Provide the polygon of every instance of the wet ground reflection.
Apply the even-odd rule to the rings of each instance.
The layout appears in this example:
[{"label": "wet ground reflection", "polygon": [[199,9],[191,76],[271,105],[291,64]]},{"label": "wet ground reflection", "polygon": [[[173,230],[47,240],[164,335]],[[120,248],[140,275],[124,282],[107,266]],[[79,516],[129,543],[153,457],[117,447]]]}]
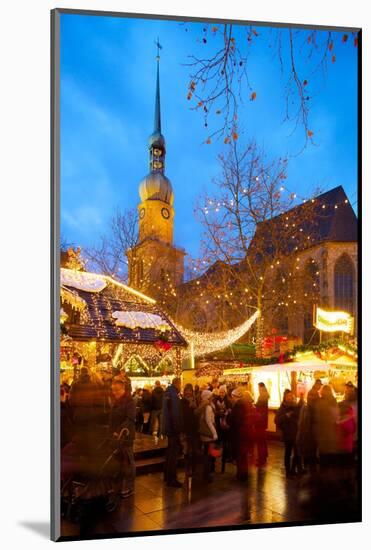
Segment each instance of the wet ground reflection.
[{"label": "wet ground reflection", "polygon": [[[185,484],[181,490],[164,486],[162,473],[153,473],[137,476],[135,494],[127,500],[121,501],[119,508],[115,512],[91,519],[82,534],[78,525],[62,521],[62,536],[91,535],[167,529],[199,528],[206,527],[279,523],[285,522],[330,521],[359,521],[360,515],[358,509],[356,473],[353,469],[346,471],[330,470],[324,475],[316,474],[306,475],[293,479],[286,479],[282,462],[282,446],[274,442],[270,446],[269,466],[261,470],[251,466],[247,482],[243,484],[235,480],[235,467],[229,463],[224,474],[216,472],[213,483],[206,483],[196,478],[192,479],[188,492]],[[183,480],[181,473],[178,477]]]}]

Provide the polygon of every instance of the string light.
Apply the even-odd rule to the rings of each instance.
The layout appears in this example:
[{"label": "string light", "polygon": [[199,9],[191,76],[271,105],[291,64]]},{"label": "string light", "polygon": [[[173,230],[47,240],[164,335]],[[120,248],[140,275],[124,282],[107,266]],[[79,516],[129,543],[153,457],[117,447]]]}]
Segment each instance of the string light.
[{"label": "string light", "polygon": [[[196,357],[221,350],[229,346],[241,338],[251,327],[260,315],[260,310],[257,310],[250,318],[236,328],[220,332],[213,333],[201,332],[196,332],[178,325],[178,329],[187,341],[188,343],[192,342],[194,357]],[[191,353],[190,348],[185,351],[187,357]]]}]

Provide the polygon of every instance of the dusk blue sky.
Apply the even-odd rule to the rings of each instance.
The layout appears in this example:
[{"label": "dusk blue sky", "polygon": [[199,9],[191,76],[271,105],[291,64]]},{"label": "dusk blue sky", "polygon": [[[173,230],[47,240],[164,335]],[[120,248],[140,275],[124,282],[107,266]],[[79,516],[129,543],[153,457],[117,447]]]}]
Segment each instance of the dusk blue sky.
[{"label": "dusk blue sky", "polygon": [[[208,53],[216,47],[217,37],[210,37],[206,45],[199,42],[204,24],[190,23],[187,30],[177,21],[134,19],[68,14],[61,16],[61,233],[65,241],[84,247],[98,244],[99,236],[106,231],[110,219],[117,206],[122,210],[135,207],[139,203],[138,184],[148,172],[148,138],[153,128],[156,65],[154,40],[159,36],[163,48],[161,52],[161,95],[162,129],[167,145],[166,174],[171,180],[175,195],[175,242],[197,257],[201,231],[194,218],[193,209],[198,196],[212,185],[212,179],[219,174],[217,155],[226,148],[222,140],[205,145],[208,136],[200,113],[190,110],[190,102],[186,100],[190,70],[184,65],[190,53]],[[357,191],[357,51],[352,38],[344,45],[341,40],[343,33],[333,33],[336,63],[329,63],[326,77],[307,75],[305,61],[299,61],[300,73],[317,92],[310,115],[310,126],[313,131],[316,145],[309,145],[300,155],[290,158],[286,187],[302,196],[310,196],[313,189],[319,186],[323,191],[342,184],[356,211]],[[281,124],[284,117],[284,83],[280,71],[280,64],[269,45],[271,34],[269,28],[255,27],[260,32],[250,52],[248,63],[251,87],[258,93],[255,102],[249,101],[249,93],[238,117],[244,131],[240,136],[241,144],[253,137],[271,157],[295,154],[303,145],[303,133],[300,128],[291,136],[292,124]],[[237,39],[246,32],[241,28],[235,30]],[[288,53],[283,49],[284,62]],[[306,31],[301,31],[305,42]]]}]

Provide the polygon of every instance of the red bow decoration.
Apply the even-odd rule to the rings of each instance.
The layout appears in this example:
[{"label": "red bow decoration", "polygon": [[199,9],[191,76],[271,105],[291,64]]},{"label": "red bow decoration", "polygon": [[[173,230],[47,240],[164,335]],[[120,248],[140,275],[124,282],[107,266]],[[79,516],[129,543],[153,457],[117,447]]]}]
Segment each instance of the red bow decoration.
[{"label": "red bow decoration", "polygon": [[161,340],[156,340],[154,344],[156,348],[160,351],[166,352],[172,348],[172,344],[171,344],[168,342]]}]

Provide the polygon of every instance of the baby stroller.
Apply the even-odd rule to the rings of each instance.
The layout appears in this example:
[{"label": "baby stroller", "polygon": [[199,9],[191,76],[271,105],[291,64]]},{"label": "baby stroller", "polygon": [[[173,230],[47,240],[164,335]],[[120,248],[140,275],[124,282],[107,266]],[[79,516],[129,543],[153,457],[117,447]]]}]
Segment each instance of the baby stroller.
[{"label": "baby stroller", "polygon": [[122,484],[122,456],[125,451],[124,443],[129,434],[128,428],[123,428],[116,438],[105,438],[98,446],[84,444],[79,440],[71,442],[62,449],[61,458],[61,477],[62,481],[61,492],[61,514],[64,519],[80,524],[81,531],[85,530],[92,517],[112,512],[116,509],[120,500],[120,495]]}]

